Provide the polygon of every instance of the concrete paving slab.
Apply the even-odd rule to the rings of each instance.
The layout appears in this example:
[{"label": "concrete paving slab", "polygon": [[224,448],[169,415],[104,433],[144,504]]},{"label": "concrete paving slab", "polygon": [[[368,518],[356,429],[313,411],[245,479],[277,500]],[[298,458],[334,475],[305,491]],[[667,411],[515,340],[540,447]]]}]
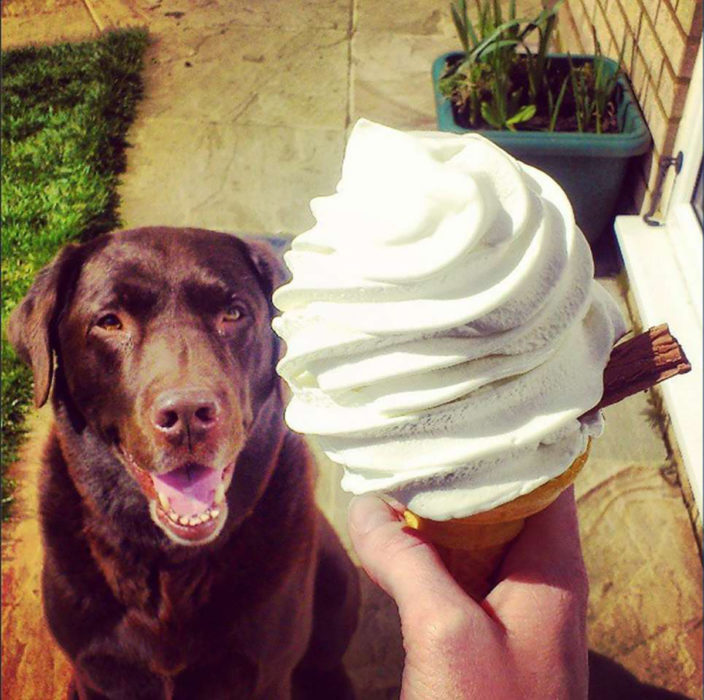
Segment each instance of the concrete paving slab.
[{"label": "concrete paving slab", "polygon": [[[318,6],[305,6],[297,16],[276,4],[246,9],[222,3],[177,2],[169,0],[142,9],[153,18],[149,28],[155,40],[148,53],[144,77],[148,97],[134,126],[127,173],[121,191],[121,211],[125,227],[153,223],[204,226],[224,230],[263,233],[299,233],[313,224],[308,202],[316,195],[332,193],[339,178],[347,116],[348,51],[346,29],[335,29],[345,21],[345,5],[330,2],[331,16],[325,15]],[[272,26],[275,21],[285,24],[285,28]],[[304,26],[306,17],[314,24]]]},{"label": "concrete paving slab", "polygon": [[129,170],[120,189],[121,201],[120,213],[126,228],[151,224],[204,227],[233,232],[299,234],[315,223],[309,208],[309,199],[321,193],[331,193],[339,179],[341,158],[344,146],[344,131],[331,129],[264,127],[177,120],[162,117],[142,119],[131,135],[132,148],[129,159]]},{"label": "concrete paving slab", "polygon": [[30,45],[41,45],[58,43],[66,41],[79,41],[97,38],[100,33],[84,3],[80,0],[14,0],[2,3],[2,20],[0,24],[0,39],[3,51]]},{"label": "concrete paving slab", "polygon": [[165,19],[172,19],[194,28],[205,28],[209,29],[218,24],[246,26],[253,28],[306,29],[314,28],[327,29],[348,29],[351,23],[352,3],[348,0],[317,0],[313,2],[292,2],[288,0],[267,0],[263,2],[233,2],[229,0],[136,0],[138,6],[150,19],[150,26],[155,33],[160,33],[164,26],[160,23]]},{"label": "concrete paving slab", "polygon": [[344,129],[347,115],[347,44],[345,31],[313,28],[292,31],[265,27],[253,31],[251,27],[216,23],[207,29],[184,26],[157,38],[149,53],[145,78],[149,98],[140,113],[146,117],[164,117],[210,123],[215,122],[313,128],[320,127]]},{"label": "concrete paving slab", "polygon": [[142,12],[136,0],[83,0],[90,12],[92,18],[101,32],[129,28],[146,26],[149,20],[148,16]]},{"label": "concrete paving slab", "polygon": [[433,129],[436,125],[430,67],[434,57],[447,50],[448,42],[444,37],[433,35],[427,36],[396,34],[388,34],[380,32],[359,32],[353,38],[351,44],[352,58],[350,96],[350,109],[351,123],[363,117],[397,128],[420,129]]},{"label": "concrete paving slab", "polygon": [[[603,413],[605,421],[605,427],[603,435],[593,443],[590,461],[599,460],[627,465],[636,464],[651,465],[659,467],[668,462],[669,456],[663,437],[663,421],[661,412],[651,392],[641,392],[605,409]],[[598,281],[617,303],[626,324],[628,337],[639,330],[631,314],[627,299],[627,289],[624,285],[625,281],[620,274],[609,276],[600,276]]]},{"label": "concrete paving slab", "polygon": [[[383,3],[376,0],[356,0],[355,5],[355,29],[360,32],[384,32],[388,34],[437,35],[446,36],[448,44],[444,51],[458,50],[461,46],[451,15],[450,2],[420,2],[416,0],[399,0],[393,3]],[[542,0],[519,0],[516,4],[516,18],[535,18],[542,10]],[[476,29],[479,3],[467,2],[468,16]],[[503,18],[507,19],[507,3],[502,3]]]},{"label": "concrete paving slab", "polygon": [[[448,51],[459,45],[449,7],[450,3],[422,2],[415,0],[401,0],[391,3],[385,3],[374,0],[358,0],[355,4],[355,29],[359,34],[382,32],[388,34],[414,35],[418,36],[437,35],[447,37]],[[468,3],[471,9],[474,3]]]},{"label": "concrete paving slab", "polygon": [[70,41],[75,42],[96,39],[105,31],[146,26],[148,19],[133,0],[10,0],[2,4],[2,49],[10,49],[30,45],[44,45]]},{"label": "concrete paving slab", "polygon": [[588,623],[590,648],[620,664],[642,682],[696,698],[701,692],[702,664],[702,605],[701,566],[689,519],[683,507],[675,471],[636,466],[620,470],[584,492],[578,478],[577,491],[580,523],[585,559],[590,579],[590,597]]},{"label": "concrete paving slab", "polygon": [[593,442],[592,459],[601,459],[628,464],[638,464],[660,466],[668,461],[668,453],[662,437],[661,418],[659,411],[654,404],[649,392],[641,392],[603,410],[605,425],[603,435]]}]

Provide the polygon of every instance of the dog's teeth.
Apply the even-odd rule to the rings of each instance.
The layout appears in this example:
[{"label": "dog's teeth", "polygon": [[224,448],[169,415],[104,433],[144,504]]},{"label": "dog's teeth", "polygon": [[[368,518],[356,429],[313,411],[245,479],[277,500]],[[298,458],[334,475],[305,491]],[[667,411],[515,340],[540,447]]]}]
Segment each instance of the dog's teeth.
[{"label": "dog's teeth", "polygon": [[195,526],[200,524],[200,516],[192,516],[189,521],[189,525],[191,526]]},{"label": "dog's teeth", "polygon": [[170,508],[170,503],[165,494],[159,493],[158,495],[161,506],[168,512]]},{"label": "dog's teeth", "polygon": [[168,517],[174,522],[178,522],[179,517],[177,513],[172,510],[168,512]]},{"label": "dog's teeth", "polygon": [[181,516],[178,521],[180,525],[188,525],[189,523],[189,518],[184,516]]},{"label": "dog's teeth", "polygon": [[209,511],[210,516],[214,519],[218,517],[221,511],[217,508],[211,508]]},{"label": "dog's teeth", "polygon": [[211,518],[210,514],[206,512],[206,513],[201,514],[199,517],[200,523],[204,523],[210,520]]},{"label": "dog's teeth", "polygon": [[220,483],[215,491],[214,502],[215,504],[219,504],[223,502],[225,498],[225,489],[224,484]]}]

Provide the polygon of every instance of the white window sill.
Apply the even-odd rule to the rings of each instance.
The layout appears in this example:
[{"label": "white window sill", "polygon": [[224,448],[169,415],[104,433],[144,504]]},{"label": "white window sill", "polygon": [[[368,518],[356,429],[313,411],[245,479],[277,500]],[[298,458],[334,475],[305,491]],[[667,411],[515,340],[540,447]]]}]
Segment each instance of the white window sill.
[{"label": "white window sill", "polygon": [[[689,231],[684,235],[674,216],[671,225],[660,227],[649,227],[639,216],[621,216],[616,218],[615,230],[626,268],[632,292],[645,328],[664,323],[668,324],[672,333],[680,342],[692,366],[691,372],[669,379],[660,385],[698,508],[702,514],[703,399],[702,304],[702,236],[700,231]],[[673,243],[679,241],[678,247]]]}]

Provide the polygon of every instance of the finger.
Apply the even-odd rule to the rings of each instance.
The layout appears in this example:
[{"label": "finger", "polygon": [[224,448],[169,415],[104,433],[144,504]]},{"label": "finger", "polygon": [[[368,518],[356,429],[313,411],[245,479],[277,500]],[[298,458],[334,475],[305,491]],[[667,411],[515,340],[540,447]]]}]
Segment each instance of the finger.
[{"label": "finger", "polygon": [[588,583],[582,555],[573,487],[570,487],[548,508],[528,519],[520,535],[509,551],[500,571],[500,582],[488,597],[487,602],[504,617],[512,600],[519,600],[528,593],[537,601],[533,611],[539,616],[544,608],[551,608],[553,616],[574,607],[580,612],[585,609],[588,593]]},{"label": "finger", "polygon": [[[586,697],[587,677],[587,644],[586,625],[588,585],[580,544],[574,492],[571,486],[546,510],[528,519],[523,531],[508,554],[501,572],[502,579],[486,599],[485,604],[502,623],[515,654],[531,654],[534,660],[533,671],[546,685],[541,697]],[[562,658],[563,664],[555,664],[555,658]]]},{"label": "finger", "polygon": [[418,606],[426,605],[436,606],[440,603],[460,605],[473,604],[448,573],[435,549],[406,526],[401,514],[375,496],[362,496],[352,499],[348,512],[348,526],[353,545],[365,570],[373,580],[394,598],[403,616],[404,610],[418,610]]},{"label": "finger", "polygon": [[503,569],[504,577],[519,576],[525,580],[571,586],[580,584],[584,573],[584,568],[573,487],[569,487],[556,501],[543,511],[527,519],[523,530],[507,555]]}]

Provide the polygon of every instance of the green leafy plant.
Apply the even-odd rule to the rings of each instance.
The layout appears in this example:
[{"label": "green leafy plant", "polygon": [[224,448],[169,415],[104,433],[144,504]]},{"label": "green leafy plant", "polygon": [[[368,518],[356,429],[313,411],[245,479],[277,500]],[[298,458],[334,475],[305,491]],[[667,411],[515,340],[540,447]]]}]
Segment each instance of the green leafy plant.
[{"label": "green leafy plant", "polygon": [[492,127],[513,129],[516,124],[531,118],[534,112],[532,105],[521,104],[522,90],[511,90],[510,73],[516,48],[522,41],[521,22],[516,17],[516,0],[509,2],[508,16],[504,18],[499,0],[487,0],[480,7],[476,30],[469,19],[465,0],[459,0],[451,8],[453,20],[465,52],[464,59],[449,72],[441,88],[457,102],[469,104],[470,121],[478,121],[479,114]]},{"label": "green leafy plant", "polygon": [[[3,321],[25,293],[39,269],[49,261],[63,244],[72,240],[84,240],[119,226],[117,193],[118,173],[124,170],[127,126],[132,122],[142,91],[141,68],[148,37],[145,31],[131,30],[111,33],[96,42],[2,51],[2,203],[2,309]],[[6,519],[12,499],[12,481],[7,475],[7,468],[17,457],[17,448],[25,431],[24,419],[31,401],[31,373],[11,349],[2,333],[2,516]]]},{"label": "green leafy plant", "polygon": [[[595,56],[592,64],[582,64],[577,66],[569,54],[570,76],[575,106],[575,116],[578,122],[580,131],[592,131],[596,133],[602,133],[604,124],[612,114],[608,114],[609,110],[613,110],[613,105],[611,97],[616,89],[619,76],[618,71],[611,70],[604,57],[594,29],[593,36],[595,48]],[[618,64],[622,63],[625,45],[621,48]]]},{"label": "green leafy plant", "polygon": [[593,65],[570,62],[568,71],[558,69],[548,53],[557,25],[557,14],[564,0],[545,6],[533,20],[516,17],[516,1],[510,0],[505,16],[499,0],[480,0],[476,22],[471,22],[465,0],[456,0],[451,6],[451,14],[463,51],[461,55],[448,63],[447,69],[439,84],[440,93],[452,101],[457,120],[470,128],[545,130],[603,131],[605,124],[614,124],[612,98],[620,72],[614,73],[600,55],[600,47],[594,38],[599,54]]}]

